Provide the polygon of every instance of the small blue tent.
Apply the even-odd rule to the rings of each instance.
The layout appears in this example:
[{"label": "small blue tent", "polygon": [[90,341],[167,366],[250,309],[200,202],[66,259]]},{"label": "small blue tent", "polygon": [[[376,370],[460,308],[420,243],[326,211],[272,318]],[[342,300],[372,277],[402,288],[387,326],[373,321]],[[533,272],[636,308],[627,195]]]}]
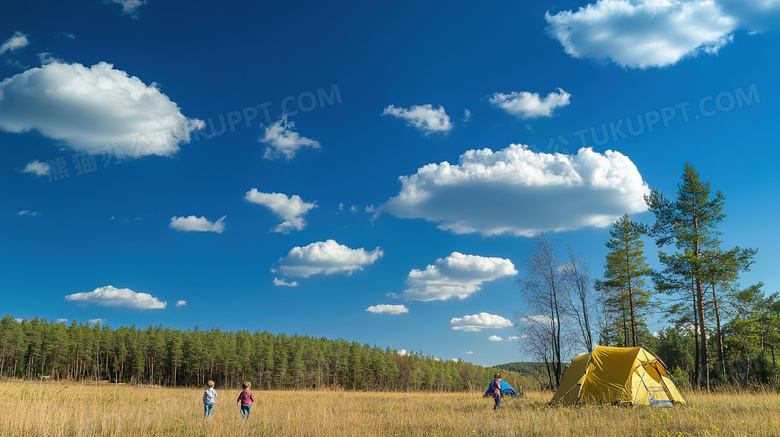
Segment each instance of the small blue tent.
[{"label": "small blue tent", "polygon": [[[501,396],[513,396],[517,398],[518,394],[514,388],[509,384],[505,381],[501,380],[500,382],[501,392]],[[492,380],[489,384],[488,388],[483,396],[483,397],[492,396]]]}]

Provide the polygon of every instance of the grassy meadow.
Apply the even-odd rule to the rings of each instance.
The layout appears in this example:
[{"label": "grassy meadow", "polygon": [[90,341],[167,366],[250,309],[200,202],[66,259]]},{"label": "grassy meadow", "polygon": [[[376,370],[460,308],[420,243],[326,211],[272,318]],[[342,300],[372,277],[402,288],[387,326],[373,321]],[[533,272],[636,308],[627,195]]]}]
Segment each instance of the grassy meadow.
[{"label": "grassy meadow", "polygon": [[552,395],[546,392],[527,392],[525,397],[505,399],[502,410],[492,411],[492,399],[481,397],[481,393],[396,393],[327,391],[253,391],[257,399],[248,420],[241,421],[235,400],[240,390],[219,389],[213,418],[207,421],[202,418],[202,389],[140,388],[126,385],[8,381],[0,383],[0,436],[236,436],[281,435],[307,436],[330,435],[363,436],[367,435],[526,436],[619,436],[734,435],[743,436],[780,435],[780,395],[770,392],[688,393],[691,406],[671,408],[622,408],[606,406],[571,408],[550,407],[545,404]]}]

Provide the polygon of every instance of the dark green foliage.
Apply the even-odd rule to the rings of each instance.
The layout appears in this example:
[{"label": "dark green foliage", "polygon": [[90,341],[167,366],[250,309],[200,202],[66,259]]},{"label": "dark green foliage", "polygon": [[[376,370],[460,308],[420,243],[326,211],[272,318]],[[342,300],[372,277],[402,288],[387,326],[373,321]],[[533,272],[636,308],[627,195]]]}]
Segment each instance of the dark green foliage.
[{"label": "dark green foliage", "polygon": [[[453,360],[441,361],[418,352],[401,355],[397,351],[355,342],[255,331],[222,332],[219,328],[203,332],[197,327],[183,331],[153,325],[143,331],[134,326],[115,329],[73,322],[68,326],[36,319],[18,322],[6,315],[0,322],[0,376],[33,379],[44,377],[55,379],[90,380],[107,380],[113,382],[178,386],[201,386],[211,379],[220,387],[236,387],[248,379],[257,388],[273,389],[334,388],[356,390],[393,390],[458,391],[483,389],[499,370]],[[503,372],[505,381],[519,385],[523,378],[512,372]]]}]

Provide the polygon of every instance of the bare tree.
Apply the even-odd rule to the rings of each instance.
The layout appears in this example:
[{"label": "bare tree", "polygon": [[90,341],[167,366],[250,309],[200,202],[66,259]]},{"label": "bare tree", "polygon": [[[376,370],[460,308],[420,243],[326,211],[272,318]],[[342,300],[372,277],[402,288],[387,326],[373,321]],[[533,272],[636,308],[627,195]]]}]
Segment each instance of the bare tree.
[{"label": "bare tree", "polygon": [[564,276],[564,270],[556,251],[555,246],[542,231],[536,238],[537,243],[530,256],[525,261],[525,276],[518,281],[524,298],[524,308],[519,314],[517,325],[520,332],[524,349],[533,356],[546,364],[551,388],[555,388],[559,385],[563,370],[562,360],[568,353],[568,343],[564,340],[568,333],[564,331],[561,321],[566,315],[566,301],[567,285]]},{"label": "bare tree", "polygon": [[576,252],[571,244],[566,243],[568,251],[566,262],[562,267],[563,271],[563,280],[568,289],[562,295],[564,303],[564,311],[567,317],[575,321],[578,332],[578,340],[590,353],[593,349],[594,341],[593,329],[595,324],[595,312],[597,303],[594,295],[592,286],[593,282],[588,264],[577,256]]}]

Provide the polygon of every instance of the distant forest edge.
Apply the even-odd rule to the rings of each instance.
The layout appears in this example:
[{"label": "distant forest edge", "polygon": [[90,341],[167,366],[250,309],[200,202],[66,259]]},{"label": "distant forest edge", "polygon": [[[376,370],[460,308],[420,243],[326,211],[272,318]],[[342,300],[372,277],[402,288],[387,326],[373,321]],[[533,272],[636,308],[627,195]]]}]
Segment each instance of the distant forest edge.
[{"label": "distant forest edge", "polygon": [[135,384],[149,384],[171,386],[201,386],[211,379],[220,387],[236,387],[243,381],[251,381],[254,387],[265,389],[296,389],[319,388],[358,390],[417,391],[451,391],[484,390],[495,373],[500,372],[508,382],[520,390],[526,383],[525,378],[516,372],[481,366],[458,360],[442,361],[415,351],[403,355],[396,350],[341,340],[255,331],[224,332],[218,329],[203,331],[197,327],[183,331],[160,326],[138,329],[134,326],[115,329],[105,326],[72,323],[68,325],[37,319],[17,321],[7,314],[0,322],[0,376],[30,379],[77,380],[98,380]]}]

